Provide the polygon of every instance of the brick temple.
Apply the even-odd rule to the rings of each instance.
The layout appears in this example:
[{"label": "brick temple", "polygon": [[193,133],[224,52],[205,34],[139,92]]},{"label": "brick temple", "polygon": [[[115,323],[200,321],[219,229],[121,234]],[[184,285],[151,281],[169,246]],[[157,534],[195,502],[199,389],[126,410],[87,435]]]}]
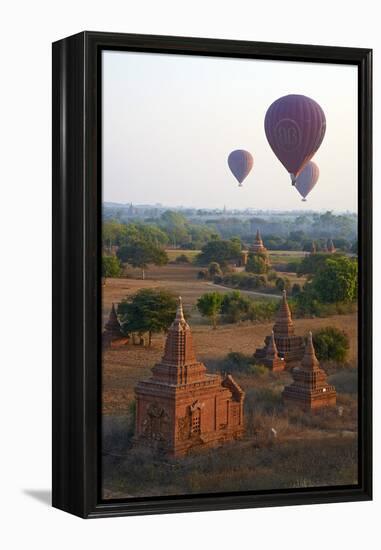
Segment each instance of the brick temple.
[{"label": "brick temple", "polygon": [[259,229],[257,229],[255,240],[253,244],[252,244],[249,251],[255,254],[260,254],[267,255],[268,252],[266,248],[263,243],[263,241],[260,234]]},{"label": "brick temple", "polygon": [[114,303],[113,302],[110,312],[109,317],[104,327],[104,330],[102,334],[102,343],[104,347],[110,347],[119,346],[127,344],[129,340],[128,336],[124,335],[121,329],[120,323],[118,319]]},{"label": "brick temple", "polygon": [[323,407],[332,406],[336,406],[336,392],[335,387],[327,383],[327,375],[321,368],[315,354],[312,337],[312,333],[310,332],[302,361],[300,367],[297,367],[292,370],[293,383],[285,388],[282,393],[282,397],[285,404],[289,406],[297,406],[306,411],[313,410]]},{"label": "brick temple", "polygon": [[[295,330],[287,300],[286,290],[284,290],[279,309],[276,316],[275,323],[273,327],[274,338],[278,356],[285,361],[287,367],[293,366],[302,359],[304,352],[304,346],[303,337],[295,335]],[[265,341],[265,347],[257,349],[254,355],[255,359],[264,363],[268,345],[271,339],[271,336],[266,336]]]},{"label": "brick temple", "polygon": [[193,347],[191,330],[184,317],[180,298],[176,316],[168,332],[163,357],[152,369],[152,377],[138,383],[135,389],[137,404],[135,441],[171,456],[179,456],[187,454],[192,449],[215,446],[227,441],[231,441],[242,437],[244,430],[243,408],[244,392],[230,375],[223,377],[218,374],[208,374],[205,365],[197,360]]},{"label": "brick temple", "polygon": [[284,359],[279,356],[278,351],[275,340],[274,331],[272,332],[265,349],[265,355],[262,362],[266,366],[273,371],[281,371],[285,369],[285,363]]}]

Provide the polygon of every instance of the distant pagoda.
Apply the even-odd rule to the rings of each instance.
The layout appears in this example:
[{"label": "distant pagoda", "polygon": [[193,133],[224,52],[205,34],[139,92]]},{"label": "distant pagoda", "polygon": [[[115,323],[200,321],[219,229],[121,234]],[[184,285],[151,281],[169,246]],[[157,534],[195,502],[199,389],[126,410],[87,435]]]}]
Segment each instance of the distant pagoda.
[{"label": "distant pagoda", "polygon": [[135,443],[146,446],[170,456],[182,456],[192,449],[215,446],[227,441],[231,441],[242,437],[244,432],[243,413],[244,392],[230,375],[209,374],[204,364],[198,361],[194,351],[191,330],[184,317],[180,297],[176,316],[168,332],[162,360],[153,367],[151,378],[139,382],[135,389],[137,403]]},{"label": "distant pagoda", "polygon": [[334,387],[328,383],[326,374],[320,367],[318,359],[316,357],[311,332],[309,332],[308,340],[300,367],[297,367],[292,370],[293,383],[285,388],[282,393],[282,397],[285,404],[289,406],[297,406],[306,411],[317,409],[323,407],[336,406],[336,391]]},{"label": "distant pagoda", "polygon": [[257,229],[256,236],[254,243],[252,244],[249,251],[255,254],[262,254],[267,255],[267,250],[263,243],[259,230],[260,229]]},{"label": "distant pagoda", "polygon": [[[301,360],[304,352],[304,346],[303,337],[295,335],[295,330],[287,300],[286,292],[284,289],[280,306],[276,316],[275,323],[273,327],[274,337],[278,353],[280,358],[283,358],[286,363],[286,367],[290,367],[292,364]],[[257,349],[254,355],[255,359],[262,362],[266,356],[266,349],[272,336],[267,336],[265,339],[265,347]]]},{"label": "distant pagoda", "polygon": [[120,323],[117,316],[114,303],[112,305],[109,316],[108,321],[106,322],[102,336],[102,342],[104,346],[118,346],[123,345],[128,343],[129,339],[126,335],[123,334]]},{"label": "distant pagoda", "polygon": [[272,331],[271,335],[266,347],[265,352],[265,356],[263,360],[263,364],[268,367],[273,371],[281,371],[285,369],[285,361],[279,356],[275,340],[274,331]]},{"label": "distant pagoda", "polygon": [[331,254],[332,254],[336,252],[336,248],[335,247],[332,239],[328,239],[327,241],[326,248],[327,252]]}]

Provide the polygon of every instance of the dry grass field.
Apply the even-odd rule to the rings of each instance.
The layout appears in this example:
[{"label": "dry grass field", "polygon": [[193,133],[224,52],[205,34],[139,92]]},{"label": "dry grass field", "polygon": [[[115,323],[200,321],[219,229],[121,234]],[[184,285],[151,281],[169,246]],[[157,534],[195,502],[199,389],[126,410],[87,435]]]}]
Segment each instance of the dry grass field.
[{"label": "dry grass field", "polygon": [[[165,335],[154,335],[152,348],[131,345],[105,350],[103,356],[104,497],[111,498],[134,496],[191,493],[248,489],[256,490],[356,483],[357,471],[356,439],[357,435],[357,314],[331,316],[328,318],[294,319],[297,333],[302,335],[329,325],[345,330],[350,338],[351,345],[347,364],[343,366],[324,365],[338,392],[338,408],[311,414],[291,413],[283,408],[280,391],[292,380],[288,372],[276,374],[267,372],[261,375],[232,373],[246,393],[245,404],[246,436],[244,440],[219,449],[175,461],[158,460],[148,452],[132,448],[134,388],[138,381],[149,377],[152,366],[162,357]],[[215,290],[224,293],[224,289],[196,279],[198,268],[191,265],[172,265],[147,270],[147,280],[135,278],[109,279],[103,289],[103,318],[107,319],[112,302],[117,302],[141,288],[165,288],[182,297],[188,313],[198,359],[204,362],[210,371],[218,369],[219,363],[232,351],[251,356],[270,332],[273,323],[252,323],[222,324],[215,330],[197,314],[195,304],[201,294]],[[269,435],[272,427],[278,432],[276,442]],[[139,271],[131,270],[130,276],[140,277]]]}]

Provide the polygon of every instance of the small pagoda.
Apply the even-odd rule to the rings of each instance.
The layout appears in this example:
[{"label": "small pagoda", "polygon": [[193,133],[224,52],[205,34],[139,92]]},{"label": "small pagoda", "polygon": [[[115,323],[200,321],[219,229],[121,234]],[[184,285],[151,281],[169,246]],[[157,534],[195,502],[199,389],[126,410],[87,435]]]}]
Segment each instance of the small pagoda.
[{"label": "small pagoda", "polygon": [[272,331],[270,338],[266,346],[265,352],[266,352],[265,356],[263,360],[263,364],[271,370],[274,371],[281,371],[285,369],[285,363],[284,359],[279,356],[275,340],[274,331]]},{"label": "small pagoda", "polygon": [[127,344],[129,340],[128,336],[124,335],[121,329],[120,323],[118,319],[114,303],[112,305],[109,316],[108,321],[106,322],[102,336],[102,343],[104,347],[110,347],[121,346]]},{"label": "small pagoda", "polygon": [[168,331],[163,358],[153,367],[151,378],[139,382],[135,389],[137,403],[135,443],[142,445],[169,456],[183,456],[191,450],[215,446],[227,441],[231,441],[242,437],[244,432],[243,410],[244,392],[230,374],[224,377],[218,374],[208,374],[204,364],[197,361],[193,346],[191,330],[184,317],[180,298],[175,319]]},{"label": "small pagoda", "polygon": [[255,240],[253,244],[252,244],[249,251],[255,254],[260,254],[267,255],[268,251],[264,245],[260,234],[259,229],[257,229]]},{"label": "small pagoda", "polygon": [[300,367],[295,367],[292,371],[293,383],[285,388],[282,393],[283,402],[289,406],[296,406],[301,408],[306,411],[315,410],[322,407],[336,406],[336,391],[334,387],[328,383],[326,374],[320,367],[319,362],[316,356],[313,344],[312,333],[309,332],[308,340]]},{"label": "small pagoda", "polygon": [[[295,335],[295,330],[291,315],[290,309],[288,304],[286,291],[284,290],[283,292],[280,306],[276,316],[275,323],[273,327],[274,339],[279,357],[283,359],[286,364],[286,367],[291,367],[302,359],[304,352],[304,346],[303,337]],[[255,359],[263,363],[266,356],[267,347],[272,337],[268,335],[265,339],[265,347],[257,349],[254,355]]]}]

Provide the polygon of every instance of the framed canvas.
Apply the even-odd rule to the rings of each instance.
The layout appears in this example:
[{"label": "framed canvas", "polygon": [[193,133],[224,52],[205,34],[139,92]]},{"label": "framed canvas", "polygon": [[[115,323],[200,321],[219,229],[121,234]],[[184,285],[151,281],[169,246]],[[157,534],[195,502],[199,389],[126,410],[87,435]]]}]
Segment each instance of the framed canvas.
[{"label": "framed canvas", "polygon": [[53,506],[82,517],[97,517],[368,500],[372,498],[371,243],[372,109],[371,50],[365,49],[91,32],[84,32],[53,43]]}]

